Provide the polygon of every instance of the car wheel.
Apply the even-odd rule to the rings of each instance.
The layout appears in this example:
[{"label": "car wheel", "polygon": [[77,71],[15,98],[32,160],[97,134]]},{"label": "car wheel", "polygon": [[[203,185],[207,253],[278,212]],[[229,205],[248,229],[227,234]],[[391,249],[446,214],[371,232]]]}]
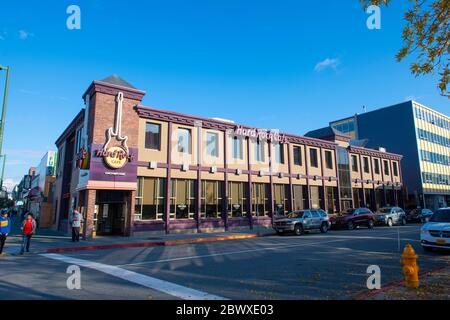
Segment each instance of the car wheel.
[{"label": "car wheel", "polygon": [[302,235],[304,233],[303,226],[300,224],[296,224],[294,228],[294,234],[298,236]]},{"label": "car wheel", "polygon": [[368,223],[368,227],[369,229],[373,229],[374,227],[374,221],[373,220],[369,220]]},{"label": "car wheel", "polygon": [[391,218],[389,218],[387,222],[387,226],[392,227],[393,226],[393,222]]},{"label": "car wheel", "polygon": [[404,226],[408,223],[407,222],[405,218],[402,218],[401,221],[401,225]]},{"label": "car wheel", "polygon": [[350,220],[347,224],[347,229],[349,230],[353,230],[355,228],[353,222],[351,221]]},{"label": "car wheel", "polygon": [[328,224],[329,223],[323,222],[320,228],[320,232],[323,233],[327,233],[329,229]]}]

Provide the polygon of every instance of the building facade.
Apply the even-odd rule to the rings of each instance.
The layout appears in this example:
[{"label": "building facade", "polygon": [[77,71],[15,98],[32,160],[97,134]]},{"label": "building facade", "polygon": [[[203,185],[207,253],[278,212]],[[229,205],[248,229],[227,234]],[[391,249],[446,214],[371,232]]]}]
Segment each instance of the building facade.
[{"label": "building facade", "polygon": [[[375,206],[398,201],[397,193],[401,186],[400,155],[354,147],[349,144],[350,137],[342,135],[322,138],[300,136],[242,125],[226,120],[205,118],[152,108],[140,105],[145,92],[136,89],[120,78],[113,76],[101,81],[94,81],[83,96],[85,106],[56,141],[60,155],[57,167],[55,189],[56,227],[66,230],[69,214],[76,208],[85,216],[84,234],[88,237],[98,234],[114,234],[129,235],[138,231],[173,232],[197,232],[220,229],[251,228],[256,225],[271,226],[275,216],[306,208],[322,208],[331,213],[353,206],[353,200],[349,204],[346,199],[358,194],[357,206]],[[381,170],[385,164],[389,171],[374,171],[371,164],[377,161]],[[349,165],[353,160],[358,171],[351,171]],[[377,199],[379,187],[384,191]]]},{"label": "building facade", "polygon": [[353,116],[330,123],[330,126],[357,139],[368,139],[367,147],[372,148],[382,146],[405,157],[402,162],[406,195],[405,206],[410,208],[419,207],[434,209],[450,205],[450,117],[447,116],[414,101],[409,101],[403,103]]}]

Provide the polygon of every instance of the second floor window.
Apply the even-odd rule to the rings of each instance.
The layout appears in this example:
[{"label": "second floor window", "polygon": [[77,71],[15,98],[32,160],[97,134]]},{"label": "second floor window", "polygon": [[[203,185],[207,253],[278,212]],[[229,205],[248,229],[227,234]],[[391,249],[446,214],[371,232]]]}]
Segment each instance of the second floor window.
[{"label": "second floor window", "polygon": [[284,164],[284,145],[279,143],[278,143],[274,145],[275,149],[275,160],[277,164]]},{"label": "second floor window", "polygon": [[294,165],[302,166],[302,152],[301,147],[297,146],[294,146],[293,150],[294,158]]},{"label": "second floor window", "polygon": [[317,149],[310,148],[310,161],[311,167],[318,168],[318,154]]},{"label": "second floor window", "polygon": [[206,135],[207,150],[207,154],[210,156],[218,157],[218,134],[216,133],[211,132],[207,132]]},{"label": "second floor window", "polygon": [[325,151],[325,160],[326,168],[329,169],[333,169],[333,167],[332,152],[330,151]]},{"label": "second floor window", "polygon": [[177,141],[178,152],[191,154],[191,130],[189,129],[182,128],[178,128],[178,143]]},{"label": "second floor window", "polygon": [[369,163],[369,159],[366,157],[364,157],[363,160],[363,168],[365,173],[370,173]]},{"label": "second floor window", "polygon": [[398,174],[398,167],[397,162],[393,162],[393,172],[394,176],[396,176],[397,178]]},{"label": "second floor window", "polygon": [[151,123],[146,123],[145,142],[145,148],[147,149],[160,150],[161,142],[160,144],[161,136],[161,127],[159,124]]},{"label": "second floor window", "polygon": [[351,160],[352,166],[352,171],[357,172],[358,172],[358,164],[357,157],[356,155],[352,155],[351,158],[352,162]]},{"label": "second floor window", "polygon": [[379,161],[378,159],[374,159],[374,170],[375,174],[380,174],[380,170]]},{"label": "second floor window", "polygon": [[385,175],[389,175],[390,173],[389,166],[389,162],[386,160],[384,160],[383,163],[384,169],[384,173]]},{"label": "second floor window", "polygon": [[233,140],[233,158],[236,159],[243,159],[243,144],[242,139],[238,138],[239,137],[234,137]]},{"label": "second floor window", "polygon": [[264,162],[264,144],[263,142],[258,140],[258,141],[255,142],[255,160],[257,161]]}]

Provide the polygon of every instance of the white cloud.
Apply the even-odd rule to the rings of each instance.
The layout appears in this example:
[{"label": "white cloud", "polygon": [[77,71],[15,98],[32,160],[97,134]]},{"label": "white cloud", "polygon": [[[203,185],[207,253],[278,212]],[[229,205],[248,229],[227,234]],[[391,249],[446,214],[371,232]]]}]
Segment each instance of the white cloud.
[{"label": "white cloud", "polygon": [[326,58],[326,59],[322,61],[317,63],[314,70],[317,72],[320,72],[328,68],[330,68],[336,71],[338,65],[341,63],[339,58]]},{"label": "white cloud", "polygon": [[19,39],[24,40],[28,39],[30,37],[34,36],[33,34],[27,31],[23,30],[19,30]]}]

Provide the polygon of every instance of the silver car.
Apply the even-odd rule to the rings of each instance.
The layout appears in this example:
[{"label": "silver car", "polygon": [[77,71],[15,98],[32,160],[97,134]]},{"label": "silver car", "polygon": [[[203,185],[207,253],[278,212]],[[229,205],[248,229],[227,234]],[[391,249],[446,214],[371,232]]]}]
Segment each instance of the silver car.
[{"label": "silver car", "polygon": [[279,236],[285,232],[292,232],[296,235],[302,235],[304,231],[315,230],[319,230],[323,233],[327,233],[329,229],[330,225],[328,214],[324,210],[320,209],[308,209],[306,210],[302,210],[289,213],[286,217],[275,220],[273,227]]},{"label": "silver car", "polygon": [[381,208],[376,212],[375,217],[375,224],[382,225],[386,225],[390,227],[391,227],[395,224],[406,225],[406,213],[401,208],[397,207],[383,207],[385,208]]}]

